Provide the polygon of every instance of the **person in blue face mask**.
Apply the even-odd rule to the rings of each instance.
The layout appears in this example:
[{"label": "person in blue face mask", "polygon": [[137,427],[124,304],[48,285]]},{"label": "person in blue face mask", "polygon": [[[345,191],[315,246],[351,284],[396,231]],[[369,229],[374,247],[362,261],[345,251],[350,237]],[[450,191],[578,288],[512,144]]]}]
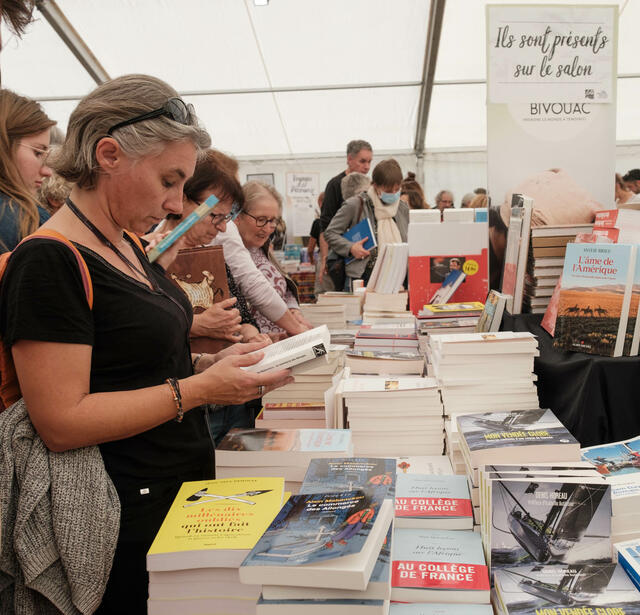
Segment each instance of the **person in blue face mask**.
[{"label": "person in blue face mask", "polygon": [[[395,159],[386,159],[377,164],[372,172],[372,183],[369,189],[346,200],[325,230],[325,236],[330,248],[335,254],[348,260],[353,257],[345,266],[346,280],[345,289],[350,290],[352,280],[360,278],[367,282],[381,246],[385,244],[406,242],[409,218],[409,207],[400,197],[400,187],[403,177],[400,166]],[[377,247],[370,250],[364,247],[368,237],[354,243],[343,236],[345,232],[364,218],[368,218],[376,239]]]}]

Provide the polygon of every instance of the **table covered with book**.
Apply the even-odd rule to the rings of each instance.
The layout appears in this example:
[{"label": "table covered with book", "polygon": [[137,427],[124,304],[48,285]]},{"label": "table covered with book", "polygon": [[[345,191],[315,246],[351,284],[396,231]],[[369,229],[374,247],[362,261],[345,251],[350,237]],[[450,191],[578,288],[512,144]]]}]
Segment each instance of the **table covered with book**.
[{"label": "table covered with book", "polygon": [[627,439],[640,433],[640,357],[609,357],[559,350],[553,347],[553,339],[540,325],[542,315],[536,314],[504,315],[502,330],[529,331],[538,337],[540,355],[535,362],[535,372],[538,377],[538,392],[541,407],[551,408],[583,447]]}]

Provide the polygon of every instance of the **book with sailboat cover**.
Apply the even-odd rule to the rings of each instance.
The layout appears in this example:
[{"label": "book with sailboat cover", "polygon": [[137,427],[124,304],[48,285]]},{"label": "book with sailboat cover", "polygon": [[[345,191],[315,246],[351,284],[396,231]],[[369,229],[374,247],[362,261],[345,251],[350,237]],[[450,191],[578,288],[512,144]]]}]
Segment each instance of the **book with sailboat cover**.
[{"label": "book with sailboat cover", "polygon": [[[550,409],[536,409],[505,412],[493,412],[458,416],[457,421],[462,452],[466,457],[471,469],[475,469],[484,464],[498,463],[502,464],[515,463],[524,458],[529,462],[580,461],[580,445]],[[478,484],[476,471],[473,483]]]},{"label": "book with sailboat cover", "polygon": [[611,562],[602,564],[525,566],[500,570],[495,574],[495,587],[499,605],[505,615],[567,615],[640,615],[640,594],[623,570],[621,566]]},{"label": "book with sailboat cover", "polygon": [[487,496],[490,506],[483,518],[491,520],[483,525],[486,543],[490,548],[490,566],[492,575],[499,569],[520,565],[565,564],[599,564],[611,561],[611,488],[601,478],[536,476],[519,478],[494,479],[486,483]]}]

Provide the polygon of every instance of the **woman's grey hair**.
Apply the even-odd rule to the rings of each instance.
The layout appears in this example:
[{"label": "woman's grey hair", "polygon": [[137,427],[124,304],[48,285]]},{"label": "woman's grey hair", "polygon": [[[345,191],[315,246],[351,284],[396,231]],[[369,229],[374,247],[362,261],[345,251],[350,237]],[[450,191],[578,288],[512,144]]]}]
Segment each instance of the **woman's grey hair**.
[{"label": "woman's grey hair", "polygon": [[[97,142],[108,135],[109,129],[121,122],[163,107],[169,98],[179,96],[173,88],[161,80],[147,75],[133,74],[116,78],[101,85],[81,100],[70,116],[65,140],[59,152],[51,158],[50,165],[60,176],[82,188],[90,190],[95,188],[100,169],[95,156]],[[116,140],[126,155],[134,159],[159,154],[168,142],[192,141],[199,153],[210,146],[211,139],[205,129],[200,126],[196,117],[192,117],[190,125],[183,125],[163,116],[118,128],[111,137]]]},{"label": "woman's grey hair", "polygon": [[344,177],[341,181],[341,191],[343,200],[345,200],[368,189],[371,183],[369,177],[361,173],[353,172]]},{"label": "woman's grey hair", "polygon": [[247,212],[251,209],[253,203],[258,200],[266,196],[271,197],[277,202],[280,212],[282,212],[283,198],[274,186],[258,181],[249,181],[243,185],[242,189],[244,196],[244,203],[242,207],[242,211]]}]

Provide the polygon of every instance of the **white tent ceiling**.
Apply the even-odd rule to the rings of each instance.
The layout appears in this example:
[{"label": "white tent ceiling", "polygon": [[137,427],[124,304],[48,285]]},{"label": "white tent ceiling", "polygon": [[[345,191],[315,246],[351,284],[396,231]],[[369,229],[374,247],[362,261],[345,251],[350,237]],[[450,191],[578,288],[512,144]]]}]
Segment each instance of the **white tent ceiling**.
[{"label": "white tent ceiling", "polygon": [[[196,109],[217,147],[241,157],[284,157],[341,152],[349,138],[369,138],[377,151],[408,152],[415,148],[431,0],[270,0],[269,6],[255,6],[251,0],[59,0],[56,3],[110,77],[138,71],[155,75],[171,83]],[[483,147],[486,143],[485,93],[485,0],[446,0],[426,135],[426,148]],[[78,99],[96,86],[94,81],[43,16],[36,11],[37,19],[20,41],[3,30],[2,85],[42,101],[48,113],[63,127]],[[640,0],[620,0],[618,107],[618,137],[620,141],[640,140],[640,37],[636,34],[640,16]],[[599,4],[602,0],[581,0],[583,4]]]}]

